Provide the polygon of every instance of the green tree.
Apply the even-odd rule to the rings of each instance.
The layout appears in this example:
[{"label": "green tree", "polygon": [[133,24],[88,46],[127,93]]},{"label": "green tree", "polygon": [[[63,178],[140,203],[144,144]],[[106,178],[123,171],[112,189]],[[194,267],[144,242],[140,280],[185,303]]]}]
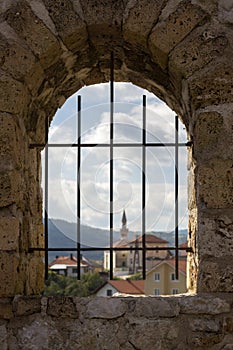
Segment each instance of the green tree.
[{"label": "green tree", "polygon": [[45,288],[43,294],[46,296],[62,295],[67,296],[74,296],[83,297],[90,296],[96,289],[102,285],[102,279],[98,273],[89,273],[81,275],[81,280],[78,280],[74,277],[68,277],[54,273],[55,272],[50,272],[49,277],[45,284]]}]

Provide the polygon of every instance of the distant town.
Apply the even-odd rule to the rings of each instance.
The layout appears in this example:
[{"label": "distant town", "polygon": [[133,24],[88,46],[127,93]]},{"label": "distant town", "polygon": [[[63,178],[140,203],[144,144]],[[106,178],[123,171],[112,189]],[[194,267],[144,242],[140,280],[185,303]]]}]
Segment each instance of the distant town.
[{"label": "distant town", "polygon": [[[75,253],[65,252],[56,252],[54,257],[50,255],[49,272],[49,279],[46,283],[44,295],[55,295],[98,296],[105,296],[132,295],[138,296],[149,295],[171,295],[183,293],[187,291],[186,283],[187,255],[185,248],[179,252],[178,267],[178,280],[176,277],[174,252],[166,248],[172,245],[169,241],[161,237],[161,232],[157,236],[154,232],[145,234],[145,240],[146,247],[150,249],[146,253],[145,265],[146,275],[146,280],[142,279],[143,260],[143,256],[141,248],[143,243],[143,239],[142,235],[137,234],[133,236],[128,232],[126,212],[123,212],[120,232],[114,234],[118,239],[114,241],[112,247],[117,249],[112,251],[112,261],[113,279],[109,280],[110,260],[110,254],[109,245],[105,245],[107,251],[101,252],[84,252],[81,257],[80,264],[81,280],[77,281],[77,268],[78,262]],[[58,247],[70,247],[74,246],[75,241],[70,238],[55,230],[50,222],[51,235],[50,238],[50,245],[56,243]],[[180,247],[187,248],[187,232],[182,232],[180,241]],[[54,234],[58,234],[56,241],[54,239]]]}]

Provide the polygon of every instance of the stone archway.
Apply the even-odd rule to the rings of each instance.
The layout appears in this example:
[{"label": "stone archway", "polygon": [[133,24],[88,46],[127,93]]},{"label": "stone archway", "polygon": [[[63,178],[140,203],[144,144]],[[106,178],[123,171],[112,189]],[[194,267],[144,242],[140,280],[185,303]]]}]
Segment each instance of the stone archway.
[{"label": "stone archway", "polygon": [[1,250],[0,254],[1,270],[1,280],[5,282],[0,288],[0,296],[12,296],[18,294],[32,295],[40,292],[43,280],[42,259],[39,253],[29,253],[28,246],[42,244],[40,177],[40,156],[37,151],[29,149],[29,142],[42,142],[44,131],[44,119],[46,115],[52,116],[68,97],[82,86],[109,80],[109,53],[114,49],[116,60],[115,75],[117,81],[130,81],[153,92],[175,110],[182,119],[194,143],[190,156],[190,169],[189,202],[190,220],[189,235],[194,254],[190,264],[190,290],[195,291],[217,292],[232,291],[232,239],[231,235],[233,224],[232,179],[233,175],[232,142],[232,106],[233,94],[231,61],[233,40],[232,30],[228,24],[232,21],[229,14],[232,10],[228,1],[175,1],[171,0],[157,1],[126,1],[66,0],[62,1],[42,0],[19,0],[15,1],[3,1],[0,7],[1,74],[0,79],[1,99],[0,103],[1,133],[1,155],[3,159],[1,171]]}]

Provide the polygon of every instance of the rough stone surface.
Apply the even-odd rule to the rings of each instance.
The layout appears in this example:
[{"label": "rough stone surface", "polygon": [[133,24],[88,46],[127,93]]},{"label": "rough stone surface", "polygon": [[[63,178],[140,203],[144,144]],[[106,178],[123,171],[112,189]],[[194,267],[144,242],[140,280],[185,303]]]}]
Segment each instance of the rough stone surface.
[{"label": "rough stone surface", "polygon": [[[5,298],[5,304],[12,303],[14,313],[5,317],[0,316],[0,341],[1,349],[8,350],[16,349],[39,350],[51,349],[58,350],[66,349],[111,350],[151,349],[170,350],[174,349],[187,350],[230,349],[232,344],[233,311],[230,305],[233,299],[223,294],[216,298],[214,294],[203,295],[195,295],[174,297],[132,298],[99,298],[95,299],[75,298],[33,298],[17,296],[13,301]],[[175,312],[171,313],[166,306],[163,315],[162,311],[166,303],[175,308]],[[148,307],[147,302],[154,311],[148,316]],[[161,313],[156,315],[155,310]]]},{"label": "rough stone surface", "polygon": [[96,298],[94,299],[88,303],[87,308],[87,316],[91,318],[97,318],[114,319],[119,317],[123,315],[126,311],[126,306],[122,302],[120,299],[116,299],[112,300],[111,298],[109,299],[103,298],[99,299]]},{"label": "rough stone surface", "polygon": [[11,250],[17,251],[19,246],[18,242],[19,238],[19,223],[17,219],[13,218],[0,217],[0,249],[6,251],[13,251]]}]

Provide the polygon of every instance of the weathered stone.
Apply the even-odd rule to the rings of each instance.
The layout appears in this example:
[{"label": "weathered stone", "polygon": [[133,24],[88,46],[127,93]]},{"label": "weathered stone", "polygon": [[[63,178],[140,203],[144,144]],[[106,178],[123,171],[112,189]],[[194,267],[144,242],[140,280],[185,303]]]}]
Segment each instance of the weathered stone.
[{"label": "weathered stone", "polygon": [[233,5],[231,1],[227,0],[220,0],[218,3],[218,19],[223,23],[227,23],[232,24],[233,22]]},{"label": "weathered stone", "polygon": [[125,9],[123,20],[123,35],[125,40],[129,42],[134,41],[139,45],[145,48],[147,47],[148,36],[157,20],[165,3],[165,1],[158,0],[154,1],[152,0],[148,1],[148,0],[139,1],[131,0],[130,2],[129,0]]},{"label": "weathered stone", "polygon": [[169,52],[191,32],[206,15],[200,8],[191,4],[187,2],[181,2],[179,7],[172,13],[163,21],[157,23],[149,37],[149,47],[155,60],[165,69],[167,62],[167,56]]},{"label": "weathered stone", "polygon": [[58,297],[54,298],[50,297],[49,299],[48,297],[48,302],[47,311],[48,315],[55,317],[60,317],[64,318],[65,317],[74,318],[78,317],[78,313],[76,309],[75,304],[72,299],[71,297]]},{"label": "weathered stone", "polygon": [[212,150],[214,147],[214,152],[219,145],[220,137],[223,130],[223,117],[219,113],[215,112],[205,112],[207,113],[202,113],[198,115],[197,121],[195,125],[194,133],[195,141],[194,151],[196,156],[200,154],[200,156],[204,154],[208,157],[211,157],[213,152]]},{"label": "weathered stone", "polygon": [[188,295],[190,296],[184,296],[180,298],[179,297],[180,305],[180,313],[189,314],[202,314],[217,315],[223,313],[229,312],[231,308],[231,306],[224,300],[223,299],[205,296],[197,296],[199,295],[194,296]]},{"label": "weathered stone", "polygon": [[9,75],[2,71],[0,71],[0,88],[1,94],[0,107],[0,111],[2,112],[6,112],[18,114],[23,114],[24,106],[28,104],[29,98],[28,94],[23,84],[16,80],[15,80]]},{"label": "weathered stone", "polygon": [[7,330],[5,325],[0,325],[0,346],[1,350],[6,350],[8,349],[7,338]]},{"label": "weathered stone", "polygon": [[219,158],[217,159],[213,159],[199,166],[197,177],[198,185],[199,200],[208,208],[233,208],[233,161],[229,159],[230,160],[224,160]]},{"label": "weathered stone", "polygon": [[212,349],[214,345],[221,343],[222,338],[223,340],[224,335],[222,334],[204,333],[200,332],[198,335],[198,333],[194,333],[194,335],[189,337],[188,342],[192,348],[194,345],[194,349],[200,347],[204,349],[208,346],[208,348]]},{"label": "weathered stone", "polygon": [[[129,335],[129,341],[131,345],[132,343],[133,348],[140,349],[144,350],[152,348],[157,349],[168,349],[170,348],[169,344],[172,340],[173,344],[176,344],[176,340],[178,336],[178,328],[176,323],[174,321],[172,324],[167,320],[162,319],[158,320],[149,321],[144,319],[144,320],[136,322],[136,324],[130,324]],[[134,335],[138,334],[138,336]]]},{"label": "weathered stone", "polygon": [[88,303],[87,308],[87,315],[90,319],[91,318],[116,319],[124,315],[127,310],[127,306],[120,299],[116,298],[117,299],[99,298],[95,298]]},{"label": "weathered stone", "polygon": [[8,298],[0,298],[0,319],[9,319],[13,317],[12,306],[12,299]]},{"label": "weathered stone", "polygon": [[[38,17],[35,16],[30,7],[26,4],[21,2],[20,6],[17,5],[11,10],[7,13],[6,18],[7,23],[11,26],[20,37],[25,40],[32,50],[36,56],[40,58],[40,62],[43,67],[47,67],[54,63],[58,58],[62,51],[58,42],[56,38],[51,32]],[[43,40],[40,39],[43,38]]]},{"label": "weathered stone", "polygon": [[221,329],[221,325],[220,320],[218,320],[206,319],[202,317],[203,318],[192,318],[189,322],[189,326],[192,331],[197,332],[203,332],[214,333],[218,333]]},{"label": "weathered stone", "polygon": [[[191,76],[192,77],[188,78],[189,92],[192,100],[193,108],[196,109],[207,106],[228,103],[233,101],[233,94],[232,79],[233,73],[228,61],[225,62],[221,59],[218,60],[215,60],[214,64],[211,62]],[[215,73],[218,72],[218,74]],[[205,79],[202,78],[205,77]]]},{"label": "weathered stone", "polygon": [[[86,47],[88,37],[86,28],[86,24],[79,14],[75,11],[71,1],[57,1],[55,2],[51,0],[45,0],[44,3],[47,9],[48,9],[49,15],[52,19],[57,31],[62,39],[64,43],[70,50],[75,52],[85,45]],[[62,13],[60,10],[62,7]]]},{"label": "weathered stone", "polygon": [[41,253],[35,252],[31,257],[28,263],[28,272],[26,289],[27,291],[27,295],[37,295],[41,293],[44,288],[44,264],[41,257]]},{"label": "weathered stone", "polygon": [[209,291],[217,292],[217,291],[221,292],[225,291],[226,292],[233,292],[233,274],[231,260],[232,262],[232,255],[228,256],[226,255],[221,257],[216,258],[216,257],[212,258],[212,257],[203,258],[200,263],[199,269],[199,274],[197,277],[197,291],[200,292],[211,292]]},{"label": "weathered stone", "polygon": [[10,251],[13,250],[18,250],[19,246],[19,221],[15,218],[0,217],[0,250]]},{"label": "weathered stone", "polygon": [[32,68],[35,62],[36,58],[24,43],[20,41],[16,34],[9,25],[5,22],[0,23],[0,34],[1,32],[0,41],[0,49],[1,47],[0,61],[2,64],[1,68],[5,71],[10,74],[16,79],[23,80],[25,76]]},{"label": "weathered stone", "polygon": [[216,27],[212,28],[208,25],[209,26],[198,28],[195,30],[174,49],[169,56],[169,61],[171,62],[169,65],[169,69],[175,76],[182,72],[183,76],[187,77],[191,76],[194,72],[199,70],[212,61],[216,58],[221,57],[225,48],[227,47],[228,41],[220,29],[218,30]]},{"label": "weathered stone", "polygon": [[41,311],[41,298],[39,297],[30,297],[16,296],[13,301],[13,311],[15,316],[23,316],[30,315],[36,313],[40,313]]},{"label": "weathered stone", "polygon": [[[199,237],[198,231],[197,234],[199,239],[198,248],[202,257],[210,257],[208,256],[217,257],[223,257],[227,255],[233,257],[233,248],[232,235],[231,235],[233,228],[233,219],[232,212],[227,213],[226,210],[218,210],[210,215],[208,211],[201,214],[198,219],[198,229],[201,233]],[[229,263],[231,266],[231,262],[229,259]],[[215,248],[218,247],[218,249]]]},{"label": "weathered stone", "polygon": [[13,296],[18,292],[23,292],[23,290],[17,291],[17,284],[16,282],[18,278],[17,273],[17,269],[19,265],[19,255],[15,253],[9,252],[4,252],[0,251],[0,278],[1,284],[0,293],[0,297],[8,297]]},{"label": "weathered stone", "polygon": [[227,316],[229,317],[225,317],[223,323],[224,332],[225,331],[233,334],[233,316]]},{"label": "weathered stone", "polygon": [[176,317],[179,313],[179,305],[177,301],[170,298],[150,297],[151,298],[141,299],[141,298],[136,300],[135,309],[134,313],[137,318],[143,317],[146,313],[148,318],[171,317]]}]

